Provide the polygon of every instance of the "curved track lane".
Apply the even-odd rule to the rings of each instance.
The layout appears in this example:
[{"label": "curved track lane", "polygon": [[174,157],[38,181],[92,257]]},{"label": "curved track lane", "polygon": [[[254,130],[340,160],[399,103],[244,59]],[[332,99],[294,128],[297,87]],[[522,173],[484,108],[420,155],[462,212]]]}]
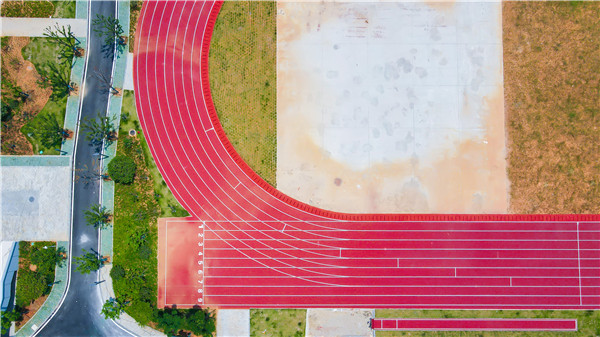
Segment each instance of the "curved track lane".
[{"label": "curved track lane", "polygon": [[190,220],[169,223],[171,236],[162,243],[166,253],[178,249],[177,261],[163,266],[164,272],[178,275],[159,288],[179,295],[165,299],[165,304],[192,305],[197,303],[218,307],[370,307],[437,308],[516,308],[592,309],[600,307],[600,215],[413,215],[391,214],[344,214],[318,209],[290,198],[270,186],[254,173],[233,149],[220,124],[210,95],[208,55],[212,30],[222,2],[198,1],[146,1],[141,13],[137,30],[134,76],[136,99],[141,124],[156,164],[174,195],[191,214]]}]

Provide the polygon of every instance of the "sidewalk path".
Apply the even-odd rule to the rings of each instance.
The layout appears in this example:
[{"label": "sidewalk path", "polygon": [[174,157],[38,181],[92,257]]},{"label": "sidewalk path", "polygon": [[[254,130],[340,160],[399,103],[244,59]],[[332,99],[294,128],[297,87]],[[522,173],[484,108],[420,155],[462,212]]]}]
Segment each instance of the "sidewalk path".
[{"label": "sidewalk path", "polygon": [[60,26],[70,25],[73,33],[78,37],[85,37],[87,34],[87,20],[83,19],[69,19],[47,18],[10,18],[2,17],[0,20],[0,28],[1,36],[22,36],[39,37],[44,36],[44,29],[50,26],[54,26],[57,24]]}]

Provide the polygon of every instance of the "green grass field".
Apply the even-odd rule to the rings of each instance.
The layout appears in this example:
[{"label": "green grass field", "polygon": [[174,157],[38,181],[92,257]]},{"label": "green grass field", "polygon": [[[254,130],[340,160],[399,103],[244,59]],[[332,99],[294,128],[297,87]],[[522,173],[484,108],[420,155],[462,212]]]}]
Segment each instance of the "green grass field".
[{"label": "green grass field", "polygon": [[[38,128],[43,117],[47,115],[53,115],[57,118],[59,125],[63,125],[66,111],[67,97],[57,100],[49,100],[41,111],[21,129],[22,132],[32,144],[34,154],[39,154],[42,150],[44,155],[54,155],[59,154],[55,147],[48,148],[41,144],[34,134],[34,130]],[[37,70],[42,69],[47,69],[47,63],[58,63],[58,59],[59,47],[46,38],[38,37],[32,37],[28,45],[23,48],[22,53],[24,59],[32,62]],[[68,66],[68,76],[70,76],[70,69]]]},{"label": "green grass field", "polygon": [[210,77],[211,91],[220,121],[228,137],[235,149],[254,171],[271,185],[276,186],[276,158],[277,151],[276,118],[276,7],[273,1],[225,1],[217,19],[211,43],[210,60]]},{"label": "green grass field", "polygon": [[250,309],[250,336],[255,337],[265,336],[266,337],[300,337],[305,335],[306,323],[306,309]]},{"label": "green grass field", "polygon": [[[145,139],[142,134],[139,138],[144,155],[145,163],[154,184],[154,191],[160,195],[157,201],[161,209],[161,217],[181,217],[190,215],[183,209],[168,188],[161,175],[152,157]],[[122,115],[126,115],[126,120],[121,120],[121,129],[125,132],[134,129],[141,133],[141,130],[136,112],[134,91],[125,90],[123,96]]]},{"label": "green grass field", "polygon": [[530,311],[498,310],[481,311],[459,310],[446,311],[440,310],[425,310],[421,311],[411,310],[402,310],[380,309],[376,311],[376,318],[561,318],[566,319],[573,318],[578,320],[579,332],[466,332],[462,331],[458,332],[386,332],[382,331],[376,333],[376,337],[407,336],[415,337],[413,336],[432,337],[436,336],[459,337],[558,337],[579,336],[584,337],[600,336],[600,311],[562,311],[558,310]]},{"label": "green grass field", "polygon": [[113,276],[113,285],[116,296],[124,300],[130,301],[130,305],[124,310],[142,324],[147,324],[151,317],[156,306],[157,278],[157,219],[160,213],[160,208],[154,194],[153,183],[146,165],[142,145],[138,138],[128,137],[126,129],[120,127],[117,155],[124,155],[134,159],[137,165],[137,171],[135,180],[131,185],[115,184],[115,200],[113,242],[114,247],[113,268],[124,268],[124,275],[120,277]]}]

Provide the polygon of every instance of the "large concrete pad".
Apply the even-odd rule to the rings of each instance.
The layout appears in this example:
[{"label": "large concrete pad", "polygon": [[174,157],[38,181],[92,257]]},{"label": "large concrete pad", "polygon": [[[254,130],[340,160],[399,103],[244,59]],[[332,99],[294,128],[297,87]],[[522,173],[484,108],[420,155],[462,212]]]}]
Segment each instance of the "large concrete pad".
[{"label": "large concrete pad", "polygon": [[0,240],[17,241],[42,241],[46,240],[57,241],[69,241],[69,236],[71,209],[71,174],[70,157],[54,157],[60,159],[48,165],[37,163],[48,159],[41,156],[33,157],[12,157],[2,156],[0,160]]},{"label": "large concrete pad", "polygon": [[219,309],[217,315],[217,330],[216,335],[219,337],[245,337],[250,336],[250,314],[248,309]]},{"label": "large concrete pad", "polygon": [[374,310],[360,309],[308,309],[306,323],[306,337],[334,337],[347,336],[358,337],[360,336],[367,337],[374,336],[370,327],[370,321],[374,316]]},{"label": "large concrete pad", "polygon": [[384,3],[278,2],[278,58],[277,81],[278,145],[277,188],[300,200],[322,208],[346,212],[370,212],[503,213],[507,212],[508,192],[505,158],[502,63],[501,8],[500,2],[482,3],[461,2],[438,4],[415,2]]}]

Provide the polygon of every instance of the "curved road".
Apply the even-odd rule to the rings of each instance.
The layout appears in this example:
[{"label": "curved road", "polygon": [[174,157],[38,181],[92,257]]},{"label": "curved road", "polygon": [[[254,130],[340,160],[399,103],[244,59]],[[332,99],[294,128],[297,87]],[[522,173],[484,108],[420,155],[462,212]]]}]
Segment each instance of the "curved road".
[{"label": "curved road", "polygon": [[[84,275],[75,270],[76,264],[71,256],[70,282],[64,301],[53,317],[38,331],[37,336],[132,336],[110,320],[105,320],[100,313],[103,304],[100,296],[99,287],[94,283],[98,277],[97,272]],[[95,69],[107,77],[111,78],[113,59],[104,57],[101,51],[103,41],[97,34],[90,30],[89,50],[85,50],[88,56],[80,122],[86,118],[95,118],[98,113],[105,113],[107,109],[108,95],[94,75]],[[87,225],[83,213],[91,205],[99,202],[100,185],[98,181],[94,181],[87,184],[82,180],[76,180],[74,184],[73,222],[71,242],[71,255],[76,256],[82,255],[82,249],[87,250],[91,249],[98,250],[99,231]],[[75,170],[81,170],[99,166],[99,157],[92,155],[95,151],[95,147],[91,146],[85,139],[85,131],[80,127],[78,131],[78,138],[75,151]],[[116,1],[90,1],[90,18],[95,18],[98,13],[106,16],[115,16]]]},{"label": "curved road", "polygon": [[190,306],[196,303],[223,308],[276,307],[319,307],[509,309],[600,309],[600,215],[466,215],[346,214],[319,209],[290,198],[268,185],[250,169],[235,151],[220,125],[210,93],[208,57],[212,30],[222,2],[204,1],[146,1],[139,19],[134,64],[135,95],[141,124],[153,156],[171,191],[193,217],[184,224],[168,223],[162,256],[169,254],[159,289],[170,305]]}]

